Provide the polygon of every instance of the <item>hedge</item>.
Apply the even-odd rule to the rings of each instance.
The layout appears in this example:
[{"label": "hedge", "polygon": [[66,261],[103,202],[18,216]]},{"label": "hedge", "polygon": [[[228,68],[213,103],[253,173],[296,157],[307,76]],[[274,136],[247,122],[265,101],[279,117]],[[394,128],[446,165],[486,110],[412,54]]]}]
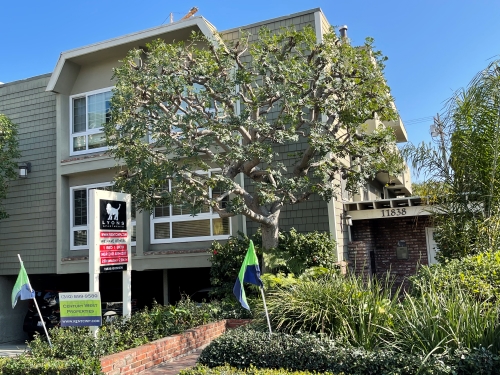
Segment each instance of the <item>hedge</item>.
[{"label": "hedge", "polygon": [[[314,375],[316,374],[311,372],[305,371],[290,371],[283,369],[257,369],[253,367],[253,366],[247,369],[240,369],[233,367],[227,366],[229,365],[214,368],[210,368],[202,365],[199,365],[191,369],[183,370],[178,375]],[[334,374],[332,373],[326,373],[324,374],[337,375],[345,375],[341,373]]]},{"label": "hedge", "polygon": [[278,369],[283,368],[293,371],[310,371],[340,373],[348,375],[403,375],[424,374],[442,375],[447,374],[463,375],[474,374],[495,375],[500,374],[500,357],[483,348],[470,350],[466,349],[457,350],[452,354],[432,355],[426,357],[408,354],[391,350],[377,350],[369,351],[353,347],[318,336],[307,334],[300,334],[290,335],[282,333],[273,333],[270,340],[268,333],[245,328],[231,331],[215,340],[204,349],[199,358],[199,363],[211,367],[217,367],[227,364],[241,369],[250,367]]},{"label": "hedge", "polygon": [[88,375],[101,374],[100,358],[88,359],[84,359],[77,357],[71,357],[63,360],[59,359],[36,357],[23,354],[17,357],[7,358],[0,360],[0,375],[52,375],[56,374],[61,375],[72,375],[76,374],[83,375]]}]

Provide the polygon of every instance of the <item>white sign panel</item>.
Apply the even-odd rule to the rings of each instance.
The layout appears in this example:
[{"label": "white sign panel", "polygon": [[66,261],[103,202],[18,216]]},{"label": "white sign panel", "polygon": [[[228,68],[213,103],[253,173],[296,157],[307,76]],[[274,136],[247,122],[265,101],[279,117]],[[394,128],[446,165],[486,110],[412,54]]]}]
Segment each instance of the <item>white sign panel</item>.
[{"label": "white sign panel", "polygon": [[99,291],[99,272],[123,272],[123,315],[129,315],[131,310],[131,283],[130,278],[132,269],[131,264],[131,199],[129,194],[119,193],[93,189],[89,191],[89,205],[90,217],[89,228],[89,259],[90,291]]}]

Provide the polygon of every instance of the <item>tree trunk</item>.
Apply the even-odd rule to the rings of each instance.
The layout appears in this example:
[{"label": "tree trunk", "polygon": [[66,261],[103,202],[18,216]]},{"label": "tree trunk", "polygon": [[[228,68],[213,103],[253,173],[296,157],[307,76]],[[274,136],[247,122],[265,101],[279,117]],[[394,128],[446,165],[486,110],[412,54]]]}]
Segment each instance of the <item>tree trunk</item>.
[{"label": "tree trunk", "polygon": [[[272,224],[267,225],[261,224],[262,238],[262,245],[264,252],[266,252],[271,249],[278,247],[278,236],[279,230],[277,217],[276,220],[273,220]],[[264,259],[263,258],[261,273],[265,273],[267,269]]]}]

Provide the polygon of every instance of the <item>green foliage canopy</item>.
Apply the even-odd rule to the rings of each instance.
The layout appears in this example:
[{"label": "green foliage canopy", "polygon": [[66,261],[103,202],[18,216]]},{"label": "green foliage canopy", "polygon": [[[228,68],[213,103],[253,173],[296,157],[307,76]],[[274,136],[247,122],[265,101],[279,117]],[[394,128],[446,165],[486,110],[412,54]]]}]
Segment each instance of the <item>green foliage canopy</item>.
[{"label": "green foliage canopy", "polygon": [[[112,100],[112,121],[104,126],[111,154],[125,164],[123,171],[117,178],[117,186],[132,194],[139,208],[151,210],[155,206],[181,202],[190,206],[194,215],[208,205],[223,218],[241,214],[261,224],[264,248],[274,248],[278,243],[277,232],[279,215],[284,205],[301,203],[316,193],[327,201],[335,194],[337,176],[347,179],[348,190],[354,190],[381,170],[397,173],[403,165],[395,150],[395,138],[392,129],[380,127],[370,134],[363,131],[363,124],[370,119],[392,120],[396,117],[391,94],[382,74],[385,58],[372,48],[372,40],[368,39],[363,47],[352,47],[346,39],[340,39],[333,31],[326,34],[322,43],[317,43],[314,29],[307,27],[301,31],[285,29],[276,34],[262,28],[256,41],[250,42],[248,34],[232,45],[225,44],[216,36],[210,39],[194,34],[189,41],[169,44],[159,40],[152,42],[143,50],[132,50],[113,73],[116,83]],[[295,145],[296,152],[285,157],[277,152],[278,145]],[[176,186],[170,191],[164,187],[169,180]],[[221,172],[208,175],[204,172],[215,168]],[[243,175],[250,183],[250,188],[242,184]],[[209,189],[217,189],[220,193],[210,196]]]},{"label": "green foliage canopy", "polygon": [[434,218],[441,258],[456,258],[496,248],[500,245],[500,213],[499,209],[500,195],[500,59],[491,63],[476,75],[466,88],[458,91],[448,101],[442,121],[436,123],[436,145],[422,143],[418,146],[408,146],[404,151],[417,171],[423,172],[428,180],[423,185],[428,194],[435,197],[436,207]]}]

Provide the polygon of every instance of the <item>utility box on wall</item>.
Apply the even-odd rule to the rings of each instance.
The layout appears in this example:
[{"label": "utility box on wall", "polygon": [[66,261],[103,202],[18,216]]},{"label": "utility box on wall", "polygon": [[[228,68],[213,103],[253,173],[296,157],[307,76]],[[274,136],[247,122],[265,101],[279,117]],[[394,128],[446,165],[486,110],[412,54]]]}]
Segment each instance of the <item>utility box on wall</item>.
[{"label": "utility box on wall", "polygon": [[407,260],[409,257],[408,251],[408,247],[406,245],[406,241],[403,240],[399,240],[397,244],[397,252],[396,250],[397,259]]}]

